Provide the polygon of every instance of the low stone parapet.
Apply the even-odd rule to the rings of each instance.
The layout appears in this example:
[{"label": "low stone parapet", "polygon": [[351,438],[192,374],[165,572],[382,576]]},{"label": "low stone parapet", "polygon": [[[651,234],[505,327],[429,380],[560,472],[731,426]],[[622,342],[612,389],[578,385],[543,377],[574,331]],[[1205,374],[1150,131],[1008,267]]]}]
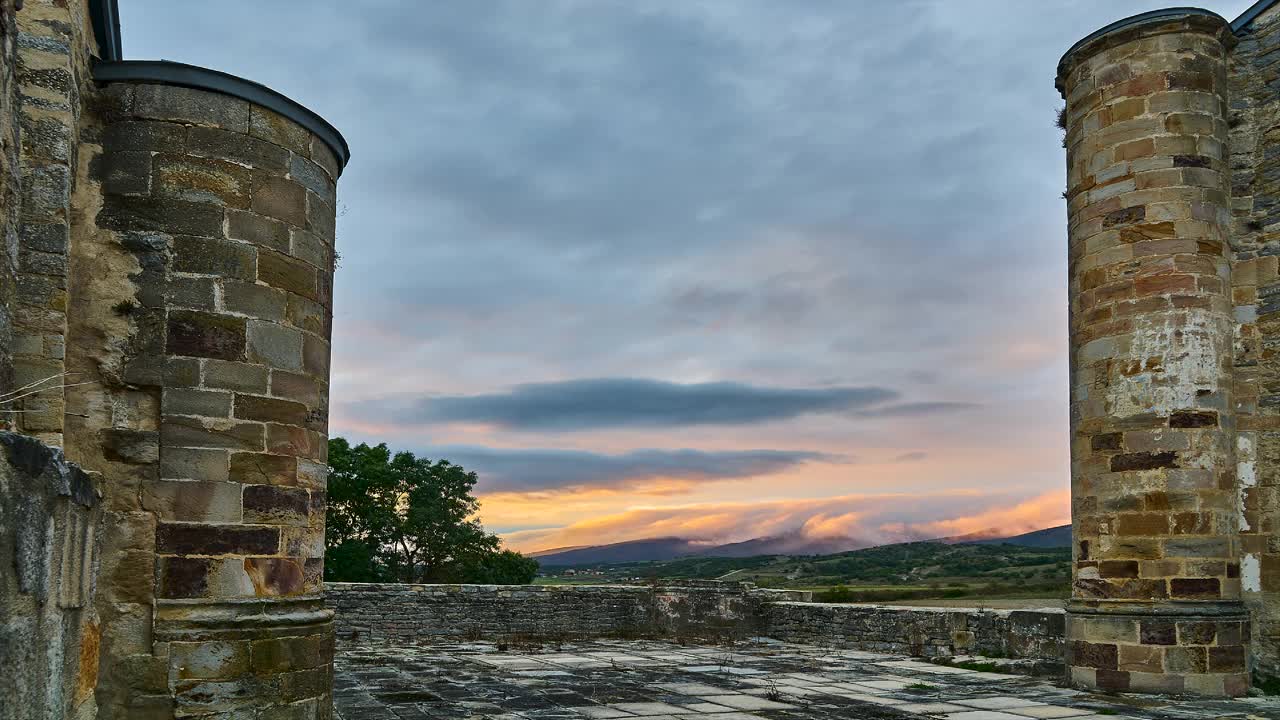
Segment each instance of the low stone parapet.
[{"label": "low stone parapet", "polygon": [[1064,649],[1065,613],[1062,609],[1004,610],[794,602],[777,602],[768,605],[765,615],[765,633],[775,639],[806,644],[829,645],[931,658],[948,658],[964,655],[1036,660],[1055,665],[1062,664]]},{"label": "low stone parapet", "polygon": [[356,642],[425,642],[448,639],[564,639],[588,637],[657,637],[742,638],[761,633],[765,605],[782,600],[806,600],[808,592],[762,590],[748,583],[689,581],[640,585],[540,585],[520,586],[327,583],[326,603],[335,611],[339,641]]}]

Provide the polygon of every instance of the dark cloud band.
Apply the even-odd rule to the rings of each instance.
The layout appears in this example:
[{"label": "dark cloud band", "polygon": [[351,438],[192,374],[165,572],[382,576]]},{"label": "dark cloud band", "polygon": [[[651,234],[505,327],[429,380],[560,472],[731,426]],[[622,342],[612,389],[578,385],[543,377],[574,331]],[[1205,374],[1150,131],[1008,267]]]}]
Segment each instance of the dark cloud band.
[{"label": "dark cloud band", "polygon": [[770,474],[811,462],[850,462],[851,458],[815,452],[774,450],[718,451],[644,449],[615,455],[578,451],[550,449],[501,449],[467,446],[428,449],[421,454],[431,457],[442,457],[478,473],[480,480],[476,490],[482,493],[543,491],[585,487],[620,487],[661,478],[696,481],[707,481],[746,478]]},{"label": "dark cloud band", "polygon": [[470,396],[450,396],[422,399],[400,412],[400,419],[411,422],[468,422],[487,423],[514,429],[559,431],[619,427],[666,427],[707,425],[745,425],[789,419],[814,413],[835,413],[869,409],[897,398],[897,392],[881,387],[843,387],[812,389],[770,388],[728,382],[683,384],[642,379],[618,378],[518,385],[507,392]]}]

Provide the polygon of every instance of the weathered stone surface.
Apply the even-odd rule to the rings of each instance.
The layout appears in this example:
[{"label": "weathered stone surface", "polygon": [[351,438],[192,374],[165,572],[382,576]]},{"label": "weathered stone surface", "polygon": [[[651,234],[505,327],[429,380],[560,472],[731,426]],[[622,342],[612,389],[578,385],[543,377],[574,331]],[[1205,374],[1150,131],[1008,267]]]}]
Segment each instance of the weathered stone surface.
[{"label": "weathered stone surface", "polygon": [[274,323],[254,320],[248,320],[248,335],[247,356],[250,361],[285,370],[297,371],[303,369],[303,336],[298,330]]},{"label": "weathered stone surface", "polygon": [[191,311],[176,311],[169,312],[166,349],[170,354],[226,360],[244,360],[246,347],[246,328],[244,319],[228,315]]},{"label": "weathered stone surface", "polygon": [[276,485],[250,485],[244,487],[243,498],[243,513],[246,522],[287,525],[306,525],[309,521],[310,500],[308,491],[300,488],[284,487]]},{"label": "weathered stone surface", "polygon": [[274,527],[231,524],[189,524],[162,522],[157,527],[156,548],[159,553],[185,555],[274,555],[279,549],[279,530]]},{"label": "weathered stone surface", "polygon": [[232,453],[230,464],[230,478],[237,482],[248,484],[291,485],[297,484],[299,462],[297,457],[259,453]]},{"label": "weathered stone surface", "polygon": [[240,362],[226,362],[215,360],[205,360],[203,364],[203,382],[207,387],[253,393],[266,393],[268,385],[269,369],[265,366]]},{"label": "weathered stone surface", "polygon": [[287,253],[290,246],[290,231],[288,226],[282,222],[250,212],[231,210],[227,210],[228,237],[235,239],[246,241],[261,247]]},{"label": "weathered stone surface", "polygon": [[252,210],[256,213],[287,222],[298,227],[306,227],[306,189],[292,180],[266,174],[258,174],[253,178],[252,193]]},{"label": "weathered stone surface", "polygon": [[211,275],[220,277],[251,281],[257,276],[257,255],[254,248],[246,244],[211,238],[187,237],[180,236],[174,239],[174,254],[173,269],[180,272]]},{"label": "weathered stone surface", "polygon": [[152,85],[140,85],[135,89],[132,110],[139,117],[217,127],[243,134],[249,131],[250,103],[235,97],[203,90],[170,86]]},{"label": "weathered stone surface", "polygon": [[305,422],[307,414],[307,407],[296,402],[274,398],[240,394],[236,394],[234,416],[240,419],[278,423],[290,425],[301,425]]},{"label": "weathered stone surface", "polygon": [[320,296],[320,284],[316,274],[318,270],[312,265],[286,255],[264,250],[259,255],[258,279],[273,287],[291,292],[312,300],[318,300]]},{"label": "weathered stone surface", "polygon": [[169,388],[163,392],[162,411],[167,414],[204,416],[225,418],[230,416],[232,397],[232,393],[186,388]]}]

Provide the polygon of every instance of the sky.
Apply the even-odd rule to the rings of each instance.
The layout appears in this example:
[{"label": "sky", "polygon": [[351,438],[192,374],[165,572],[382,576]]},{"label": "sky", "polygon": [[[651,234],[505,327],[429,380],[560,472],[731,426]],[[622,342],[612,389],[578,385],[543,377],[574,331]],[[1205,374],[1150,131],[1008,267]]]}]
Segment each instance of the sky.
[{"label": "sky", "polygon": [[[682,0],[254,1],[121,0],[124,52],[128,59],[167,59],[215,68],[266,84],[320,113],[345,135],[353,156],[340,181],[330,434],[450,460],[478,473],[483,523],[519,551],[660,537],[729,543],[762,536],[852,537],[870,543],[996,530],[1011,534],[1069,522],[1064,156],[1054,118],[1062,102],[1053,84],[1057,60],[1073,42],[1111,21],[1171,3],[1106,0]],[[1203,4],[1231,20],[1250,4],[1237,0]]]}]

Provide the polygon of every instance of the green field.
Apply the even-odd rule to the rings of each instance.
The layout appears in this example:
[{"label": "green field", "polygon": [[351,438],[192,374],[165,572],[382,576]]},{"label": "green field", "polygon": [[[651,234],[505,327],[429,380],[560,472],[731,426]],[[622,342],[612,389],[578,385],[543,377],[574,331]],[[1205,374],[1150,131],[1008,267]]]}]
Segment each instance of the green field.
[{"label": "green field", "polygon": [[947,544],[935,542],[918,542],[877,547],[831,555],[811,556],[772,555],[743,558],[687,558],[656,562],[637,562],[574,567],[575,572],[600,571],[603,575],[566,575],[567,568],[544,568],[539,583],[601,584],[676,579],[720,579],[752,582],[762,587],[813,590],[816,600],[832,602],[868,602],[939,599],[1065,598],[1069,593],[1071,551],[1067,548],[1039,548],[999,544]]}]

